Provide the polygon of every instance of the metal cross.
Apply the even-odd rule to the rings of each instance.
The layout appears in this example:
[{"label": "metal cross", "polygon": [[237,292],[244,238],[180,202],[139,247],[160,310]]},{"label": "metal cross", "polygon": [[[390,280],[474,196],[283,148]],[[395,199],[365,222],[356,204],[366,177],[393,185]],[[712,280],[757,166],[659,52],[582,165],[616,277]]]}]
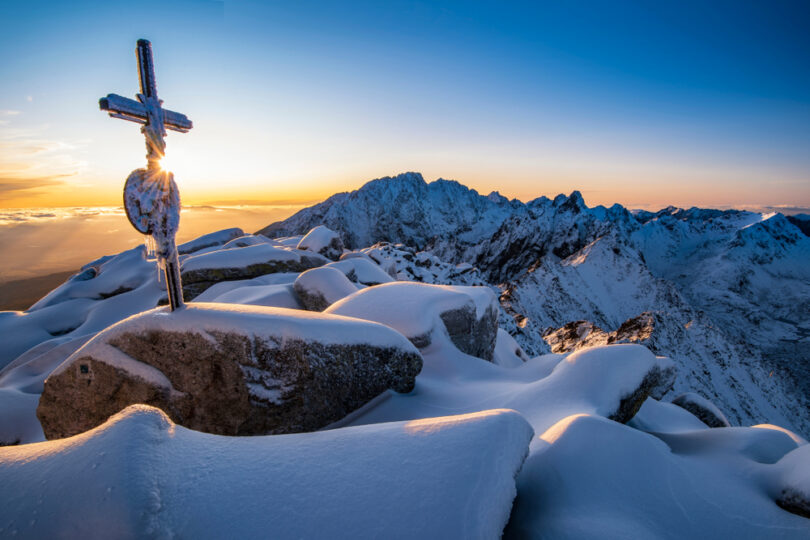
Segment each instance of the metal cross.
[{"label": "metal cross", "polygon": [[158,261],[165,272],[169,303],[173,311],[184,306],[183,295],[175,237],[179,225],[180,207],[179,192],[172,173],[161,169],[160,162],[165,153],[165,128],[185,133],[192,128],[192,123],[185,115],[164,109],[157,95],[151,44],[148,40],[137,40],[136,50],[141,93],[137,94],[138,102],[115,94],[110,94],[99,100],[100,109],[108,111],[110,116],[142,124],[141,130],[146,139],[147,155],[147,168],[134,170],[127,179],[124,190],[124,206],[130,222],[141,233],[151,237]]}]

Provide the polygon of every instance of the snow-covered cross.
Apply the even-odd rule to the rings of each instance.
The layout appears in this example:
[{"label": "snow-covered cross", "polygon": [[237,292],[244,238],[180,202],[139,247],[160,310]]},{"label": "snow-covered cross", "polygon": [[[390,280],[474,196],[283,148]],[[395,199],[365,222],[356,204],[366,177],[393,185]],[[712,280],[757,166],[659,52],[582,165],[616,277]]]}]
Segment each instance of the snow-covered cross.
[{"label": "snow-covered cross", "polygon": [[99,100],[100,109],[108,111],[110,116],[143,124],[141,130],[146,139],[147,153],[147,168],[133,171],[126,181],[124,191],[124,206],[129,220],[137,230],[148,237],[147,244],[155,251],[159,265],[164,269],[169,301],[172,310],[182,308],[184,304],[175,237],[179,225],[180,209],[179,192],[172,173],[161,168],[160,161],[165,153],[165,128],[185,133],[192,128],[192,123],[185,115],[162,108],[162,100],[158,100],[151,44],[148,40],[137,40],[136,50],[140,83],[138,102],[112,93]]}]

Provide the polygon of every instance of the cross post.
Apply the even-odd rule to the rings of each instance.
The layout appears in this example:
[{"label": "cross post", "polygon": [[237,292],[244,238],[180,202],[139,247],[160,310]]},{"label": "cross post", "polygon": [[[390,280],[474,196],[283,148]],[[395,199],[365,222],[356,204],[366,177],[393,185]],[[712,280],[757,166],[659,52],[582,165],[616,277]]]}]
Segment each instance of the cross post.
[{"label": "cross post", "polygon": [[147,151],[147,168],[134,170],[127,179],[124,190],[124,206],[130,223],[141,233],[151,237],[159,264],[165,273],[169,304],[173,311],[184,307],[183,295],[175,237],[179,225],[180,209],[179,191],[171,173],[161,169],[160,161],[165,154],[165,143],[166,129],[186,133],[193,127],[192,123],[185,115],[162,108],[162,101],[158,99],[151,44],[148,40],[142,39],[137,42],[136,50],[140,87],[137,101],[112,93],[99,100],[100,109],[109,112],[109,116],[142,124],[141,132],[145,135]]}]

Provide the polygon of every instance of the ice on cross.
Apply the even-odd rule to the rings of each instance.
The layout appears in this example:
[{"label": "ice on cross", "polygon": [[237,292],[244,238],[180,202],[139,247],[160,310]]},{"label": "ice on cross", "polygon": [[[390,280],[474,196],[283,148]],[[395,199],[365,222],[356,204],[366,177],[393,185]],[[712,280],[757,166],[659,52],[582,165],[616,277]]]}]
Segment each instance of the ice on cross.
[{"label": "ice on cross", "polygon": [[179,192],[172,173],[161,169],[160,161],[165,154],[165,128],[185,133],[192,128],[192,123],[185,115],[162,108],[162,100],[158,100],[151,44],[148,40],[140,39],[136,48],[140,86],[138,102],[113,93],[99,100],[99,105],[102,110],[108,111],[111,117],[132,121],[143,125],[141,130],[146,139],[147,155],[147,168],[134,170],[127,179],[124,190],[124,205],[128,218],[137,231],[150,237],[159,263],[165,272],[169,302],[173,311],[184,306],[175,236],[179,225],[180,209]]}]

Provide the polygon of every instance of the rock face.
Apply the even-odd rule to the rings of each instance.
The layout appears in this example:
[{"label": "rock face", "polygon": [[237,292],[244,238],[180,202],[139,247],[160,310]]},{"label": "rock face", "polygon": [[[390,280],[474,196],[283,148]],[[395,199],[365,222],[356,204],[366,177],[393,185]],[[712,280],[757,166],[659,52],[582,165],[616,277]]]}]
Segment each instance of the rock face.
[{"label": "rock face", "polygon": [[462,352],[491,362],[496,343],[498,306],[494,293],[487,287],[440,286],[405,282],[393,282],[362,290],[335,303],[325,311],[329,313],[370,320],[388,325],[400,332],[419,348],[424,348],[432,344],[434,332],[446,332],[453,344]]},{"label": "rock face", "polygon": [[312,251],[333,260],[337,260],[343,252],[344,246],[339,234],[323,225],[319,225],[308,232],[300,241],[297,246],[298,249]]},{"label": "rock face", "polygon": [[715,405],[705,398],[695,393],[686,393],[673,398],[672,403],[690,412],[708,426],[713,428],[726,427],[730,427],[731,425],[727,418]]},{"label": "rock face", "polygon": [[225,281],[249,279],[267,274],[283,272],[300,272],[325,264],[329,261],[323,256],[307,251],[286,248],[263,243],[236,249],[224,249],[190,257],[181,264],[182,278],[185,300],[190,301],[216,283]]},{"label": "rock face", "polygon": [[544,333],[543,337],[555,353],[565,353],[587,347],[610,344],[625,343],[639,343],[647,345],[656,328],[656,314],[645,312],[637,316],[624,321],[620,327],[613,332],[607,332],[590,321],[580,320],[571,322],[558,329],[549,329]]},{"label": "rock face", "polygon": [[673,363],[669,362],[663,365],[657,364],[652,365],[637,388],[621,398],[618,408],[611,414],[606,417],[610,419],[624,424],[628,422],[634,417],[648,397],[656,398],[666,393],[671,387],[676,376],[676,370]]},{"label": "rock face", "polygon": [[326,266],[308,270],[302,273],[294,282],[293,287],[299,299],[306,309],[312,311],[322,311],[335,302],[356,292],[357,288],[340,270]]},{"label": "rock face", "polygon": [[173,313],[160,308],[131,317],[105,330],[75,353],[47,378],[37,412],[47,439],[71,436],[103,423],[108,417],[131,404],[143,403],[163,409],[175,422],[195,430],[224,435],[252,435],[314,431],[338,420],[388,389],[409,393],[422,366],[421,354],[404,338],[386,326],[357,320],[296,312],[292,310],[218,304],[197,304]]}]

